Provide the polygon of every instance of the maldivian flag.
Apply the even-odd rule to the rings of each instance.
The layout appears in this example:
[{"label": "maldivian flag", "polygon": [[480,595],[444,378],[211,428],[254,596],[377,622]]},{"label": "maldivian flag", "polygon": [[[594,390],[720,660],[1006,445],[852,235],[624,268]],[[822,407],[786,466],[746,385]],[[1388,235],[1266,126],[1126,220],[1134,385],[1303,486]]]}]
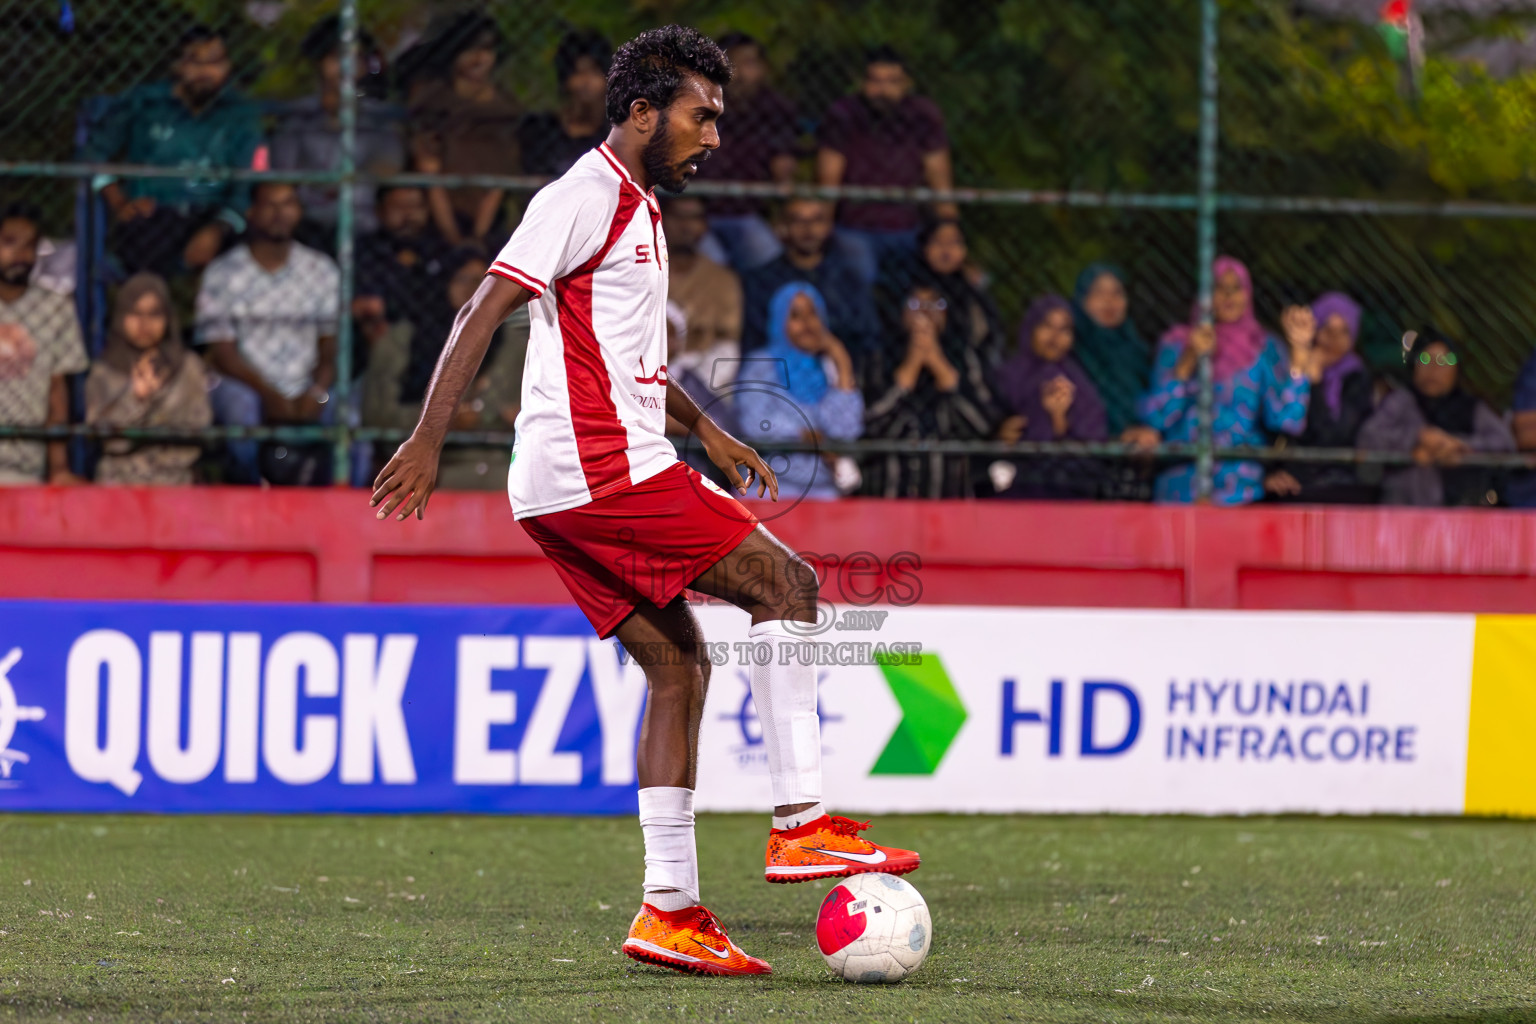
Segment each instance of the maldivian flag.
[{"label": "maldivian flag", "polygon": [[1392,56],[1399,61],[1406,59],[1409,52],[1409,31],[1411,14],[1411,0],[1386,0],[1379,12],[1378,29]]}]

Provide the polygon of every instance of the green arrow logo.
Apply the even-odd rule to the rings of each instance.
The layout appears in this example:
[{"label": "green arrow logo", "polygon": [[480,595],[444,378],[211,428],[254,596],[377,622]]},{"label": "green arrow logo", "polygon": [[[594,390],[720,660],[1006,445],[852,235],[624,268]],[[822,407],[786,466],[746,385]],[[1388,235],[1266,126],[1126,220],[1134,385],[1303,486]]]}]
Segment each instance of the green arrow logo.
[{"label": "green arrow logo", "polygon": [[932,775],[966,720],[967,712],[937,654],[919,654],[917,664],[911,664],[908,656],[893,655],[877,656],[877,662],[904,716],[871,770],[872,775]]}]

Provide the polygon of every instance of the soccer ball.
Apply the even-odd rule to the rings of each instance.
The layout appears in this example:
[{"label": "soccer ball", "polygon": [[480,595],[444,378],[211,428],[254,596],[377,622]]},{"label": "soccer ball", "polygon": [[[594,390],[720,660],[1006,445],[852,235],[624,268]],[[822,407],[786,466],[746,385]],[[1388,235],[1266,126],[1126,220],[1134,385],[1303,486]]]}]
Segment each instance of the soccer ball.
[{"label": "soccer ball", "polygon": [[931,940],[931,919],[925,900],[911,884],[889,874],[861,873],[839,882],[828,892],[819,910],[816,928],[817,943],[831,969],[849,981],[863,983],[895,983],[916,971],[928,956]]}]

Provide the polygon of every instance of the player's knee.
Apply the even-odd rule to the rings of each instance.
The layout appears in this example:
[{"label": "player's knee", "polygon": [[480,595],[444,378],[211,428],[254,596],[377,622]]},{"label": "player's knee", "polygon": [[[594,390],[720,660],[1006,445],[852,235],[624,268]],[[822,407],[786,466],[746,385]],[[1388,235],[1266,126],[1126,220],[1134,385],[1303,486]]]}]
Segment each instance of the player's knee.
[{"label": "player's knee", "polygon": [[820,579],[813,566],[798,555],[793,555],[787,560],[784,577],[787,584],[785,596],[788,604],[795,607],[814,606],[819,594]]}]

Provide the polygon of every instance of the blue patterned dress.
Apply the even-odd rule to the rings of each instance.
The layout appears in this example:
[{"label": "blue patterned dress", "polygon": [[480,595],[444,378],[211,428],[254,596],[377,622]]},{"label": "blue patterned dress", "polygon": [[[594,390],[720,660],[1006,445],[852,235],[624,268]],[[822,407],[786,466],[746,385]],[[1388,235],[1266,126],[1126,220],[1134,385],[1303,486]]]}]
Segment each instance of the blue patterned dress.
[{"label": "blue patterned dress", "polygon": [[[1291,378],[1288,357],[1276,338],[1268,337],[1259,358],[1249,368],[1215,384],[1213,398],[1213,434],[1216,447],[1267,445],[1275,433],[1300,435],[1305,428],[1311,387],[1305,377]],[[1138,405],[1143,421],[1161,432],[1166,442],[1195,443],[1198,439],[1199,374],[1183,382],[1173,374],[1182,346],[1166,341],[1158,347],[1151,388]],[[1214,467],[1212,502],[1221,505],[1241,505],[1262,499],[1264,471],[1258,462],[1217,462]],[[1155,501],[1187,504],[1196,498],[1196,473],[1194,464],[1182,464],[1164,472],[1156,482]]]}]

